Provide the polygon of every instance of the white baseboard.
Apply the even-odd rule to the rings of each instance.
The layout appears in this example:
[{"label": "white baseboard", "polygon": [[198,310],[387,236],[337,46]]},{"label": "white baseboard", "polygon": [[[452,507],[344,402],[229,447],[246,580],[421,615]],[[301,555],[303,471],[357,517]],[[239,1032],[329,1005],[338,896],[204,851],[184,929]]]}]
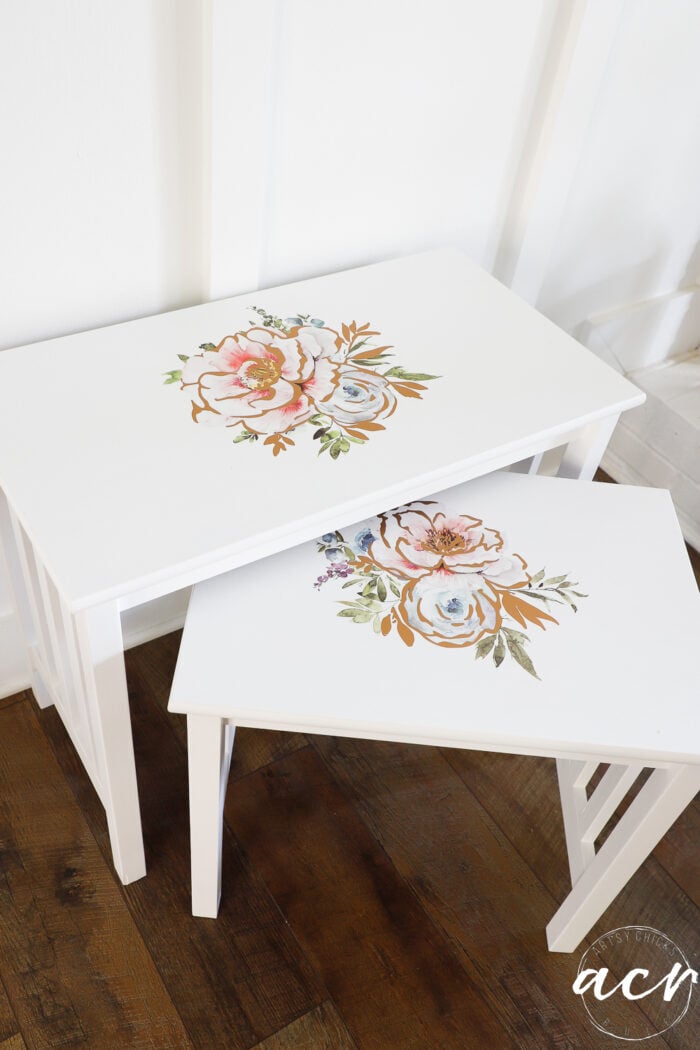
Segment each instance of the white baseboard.
[{"label": "white baseboard", "polygon": [[0,698],[12,695],[27,688],[29,684],[29,671],[24,652],[24,647],[17,619],[13,613],[8,611],[0,614]]},{"label": "white baseboard", "polygon": [[656,365],[670,358],[682,355],[697,347],[700,330],[700,288],[695,285],[653,299],[626,305],[606,314],[586,319],[573,332],[576,338],[604,360],[623,373]]},{"label": "white baseboard", "polygon": [[[127,611],[123,615],[124,648],[129,649],[167,634],[183,626],[189,597],[189,589],[176,593]],[[24,657],[24,648],[17,618],[11,613],[0,614],[0,699],[22,691],[30,686],[28,666]]]}]

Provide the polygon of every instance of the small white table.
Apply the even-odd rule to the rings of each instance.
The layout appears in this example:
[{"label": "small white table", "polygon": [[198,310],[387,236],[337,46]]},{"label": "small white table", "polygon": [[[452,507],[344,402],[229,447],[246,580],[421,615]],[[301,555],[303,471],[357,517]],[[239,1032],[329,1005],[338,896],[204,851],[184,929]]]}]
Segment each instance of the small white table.
[{"label": "small white table", "polygon": [[5,496],[1,531],[30,657],[33,690],[40,705],[55,703],[105,808],[116,870],[125,884],[146,874],[119,619],[121,611],[281,550],[380,510],[515,463],[535,473],[545,451],[564,446],[560,475],[591,478],[620,413],[644,401],[641,392],[455,250],[440,250],[0,353],[0,486]]},{"label": "small white table", "polygon": [[[237,726],[555,757],[573,888],[546,929],[551,951],[573,951],[700,788],[700,725],[697,718],[696,650],[700,631],[700,598],[668,491],[498,472],[371,519],[198,585],[193,590],[168,709],[187,714],[193,913],[216,917],[221,890],[221,828],[233,736]],[[599,850],[596,841],[646,766],[651,774]],[[586,788],[601,762],[609,766],[588,798]],[[241,655],[231,662],[231,639]]]}]

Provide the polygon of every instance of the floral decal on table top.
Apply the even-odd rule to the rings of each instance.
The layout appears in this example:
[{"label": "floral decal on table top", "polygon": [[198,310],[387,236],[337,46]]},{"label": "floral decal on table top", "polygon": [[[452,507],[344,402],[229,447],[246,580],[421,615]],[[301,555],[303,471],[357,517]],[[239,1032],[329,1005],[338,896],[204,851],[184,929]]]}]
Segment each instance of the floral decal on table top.
[{"label": "floral decal on table top", "polygon": [[318,591],[328,582],[342,580],[342,589],[349,589],[351,599],[338,602],[344,607],[336,615],[358,624],[371,624],[377,635],[386,636],[395,630],[406,646],[412,646],[417,636],[433,644],[450,648],[473,648],[477,659],[491,658],[497,669],[509,655],[527,673],[539,679],[527,650],[531,627],[544,628],[559,621],[547,610],[553,605],[564,605],[577,612],[575,600],[586,597],[566,574],[547,577],[544,568],[532,576],[522,555],[509,552],[500,532],[485,525],[480,518],[450,512],[435,501],[418,501],[380,515],[356,527],[350,540],[341,532],[326,533],[317,543],[326,565],[313,585]]},{"label": "floral decal on table top", "polygon": [[178,354],[183,367],[166,373],[165,384],[178,383],[191,399],[191,416],[195,422],[221,426],[235,430],[234,443],[255,442],[262,438],[276,456],[292,447],[302,427],[313,428],[313,439],[319,443],[319,454],[328,451],[333,460],[350,451],[352,444],[364,444],[374,432],[385,430],[384,422],[395,412],[399,397],[421,399],[426,382],[440,377],[412,372],[392,363],[393,347],[379,344],[381,334],[368,324],[342,323],[337,330],[319,319],[300,314],[283,320],[256,306],[257,324],[226,337],[217,344],[203,343],[194,355]]}]

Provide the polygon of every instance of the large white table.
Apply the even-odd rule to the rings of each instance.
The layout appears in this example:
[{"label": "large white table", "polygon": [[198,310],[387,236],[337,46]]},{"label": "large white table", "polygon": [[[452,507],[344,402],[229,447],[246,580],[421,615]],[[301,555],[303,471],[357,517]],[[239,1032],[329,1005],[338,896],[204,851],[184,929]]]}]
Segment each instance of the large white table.
[{"label": "large white table", "polygon": [[[566,477],[592,477],[620,413],[644,401],[641,392],[458,252],[440,250],[0,353],[0,469],[2,538],[29,652],[33,690],[40,705],[55,704],[106,810],[115,867],[125,884],[146,874],[123,655],[120,612],[391,507],[512,464],[537,473],[543,452],[565,446],[558,473]],[[330,447],[320,454],[324,425],[301,421],[285,451],[276,454],[256,416],[248,424],[264,436],[234,443],[242,428],[224,426],[201,402],[213,392],[197,384],[164,383],[164,374],[184,368],[177,355],[196,359],[202,345],[263,324],[253,305],[285,320],[302,314],[302,372],[289,381],[308,380],[310,345],[323,345],[330,329],[338,333],[337,361],[360,338],[341,326],[368,324],[379,335],[359,349],[390,345],[394,356],[369,367],[380,374],[397,365],[411,375],[438,375],[410,393],[392,387],[396,410],[378,416],[384,429],[367,429],[368,439],[331,459]],[[353,410],[355,374],[338,414],[346,424]],[[243,370],[252,388],[271,382],[269,373]],[[325,322],[325,334],[314,341],[312,320]],[[197,373],[197,361],[183,364],[188,378]],[[275,633],[273,610],[261,630]],[[329,364],[317,396],[328,391]],[[277,335],[293,337],[293,322]],[[231,660],[236,662],[235,637],[231,636]]]}]

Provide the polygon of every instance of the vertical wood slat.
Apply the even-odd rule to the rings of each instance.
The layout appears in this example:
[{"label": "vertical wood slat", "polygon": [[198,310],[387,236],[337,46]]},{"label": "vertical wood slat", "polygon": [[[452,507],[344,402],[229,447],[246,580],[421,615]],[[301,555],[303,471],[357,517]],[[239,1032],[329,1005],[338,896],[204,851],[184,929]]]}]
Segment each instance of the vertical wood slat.
[{"label": "vertical wood slat", "polygon": [[146,870],[128,697],[120,615],[116,603],[109,603],[76,612],[75,626],[88,703],[92,715],[96,748],[96,764],[99,770],[102,787],[101,800],[105,808],[115,869],[124,884],[140,879],[146,874]]},{"label": "vertical wood slat", "polygon": [[572,783],[575,788],[581,788],[585,789],[593,776],[600,763],[596,760],[584,761],[576,763],[577,769],[572,769]]},{"label": "vertical wood slat", "polygon": [[556,763],[565,835],[572,885],[574,886],[595,856],[594,842],[583,841],[581,831],[581,815],[587,803],[586,786],[597,763],[561,759],[557,759]]},{"label": "vertical wood slat", "polygon": [[51,591],[55,592],[55,587],[48,577],[42,562],[34,556],[34,566],[41,599],[41,607],[46,627],[55,679],[55,704],[64,719],[70,724],[74,724],[74,710],[73,693],[67,672],[65,647],[62,643],[62,623],[57,617],[54,599]]},{"label": "vertical wood slat", "polygon": [[544,453],[540,453],[526,458],[513,464],[508,468],[511,472],[527,474],[536,474],[539,472]]},{"label": "vertical wood slat", "polygon": [[547,927],[547,938],[550,951],[572,952],[656,845],[660,838],[683,811],[700,788],[700,770],[699,766],[678,765],[655,769],[598,852],[581,875]]},{"label": "vertical wood slat", "polygon": [[69,672],[74,691],[75,704],[74,709],[75,719],[74,723],[75,733],[86,753],[83,757],[83,761],[100,796],[102,795],[101,782],[97,761],[97,751],[95,743],[95,731],[92,723],[78,647],[74,620],[66,606],[59,596],[60,611],[63,627]]},{"label": "vertical wood slat", "polygon": [[606,772],[580,814],[580,827],[582,839],[593,844],[644,768],[642,764],[631,764],[629,765],[611,765]]},{"label": "vertical wood slat", "polygon": [[[282,9],[279,0],[260,0],[255,4],[233,4],[226,0],[210,0],[210,54],[207,60],[210,100],[209,143],[209,268],[207,298],[217,299],[260,287],[266,252],[265,231],[270,202],[269,189],[275,144],[274,125],[278,101],[277,86]],[[241,165],[239,159],[242,142],[258,142],[258,158],[255,164]],[[265,40],[268,45],[261,50],[241,47],[240,42],[247,39]],[[240,93],[239,85],[245,82],[256,83],[255,92]],[[231,174],[234,170],[236,191],[231,193]],[[237,55],[235,63],[230,60],[233,53]]]},{"label": "vertical wood slat", "polygon": [[9,504],[1,488],[0,491],[0,556],[4,555],[4,560],[11,585],[12,595],[24,637],[28,646],[36,644],[34,624],[28,598],[24,585],[19,559],[13,525],[11,520]]},{"label": "vertical wood slat", "polygon": [[537,306],[548,274],[578,167],[586,148],[590,122],[603,85],[609,56],[625,7],[625,0],[607,0],[603,3],[575,3],[564,5],[553,27],[552,54],[543,71],[542,101],[533,114],[533,127],[523,152],[525,160],[517,176],[510,208],[511,214],[503,229],[522,231],[513,248],[508,250],[506,240],[497,260],[496,275],[530,303]]},{"label": "vertical wood slat", "polygon": [[571,479],[592,480],[599,465],[619,417],[619,413],[589,424],[582,429],[578,436],[567,444],[559,467],[558,476]]},{"label": "vertical wood slat", "polygon": [[31,623],[31,634],[34,644],[30,649],[30,658],[38,665],[39,681],[33,676],[32,684],[37,702],[42,708],[48,706],[53,702],[56,689],[56,668],[52,658],[51,647],[47,621],[43,611],[36,570],[37,561],[31,542],[27,536],[23,527],[11,508],[8,508],[9,515],[21,578],[20,591],[25,594]]},{"label": "vertical wood slat", "polygon": [[7,554],[8,567],[18,612],[29,652],[33,691],[40,708],[55,703],[65,726],[98,794],[102,797],[101,778],[79,655],[74,620],[34,548],[21,523],[7,503],[2,514],[2,541]]}]

